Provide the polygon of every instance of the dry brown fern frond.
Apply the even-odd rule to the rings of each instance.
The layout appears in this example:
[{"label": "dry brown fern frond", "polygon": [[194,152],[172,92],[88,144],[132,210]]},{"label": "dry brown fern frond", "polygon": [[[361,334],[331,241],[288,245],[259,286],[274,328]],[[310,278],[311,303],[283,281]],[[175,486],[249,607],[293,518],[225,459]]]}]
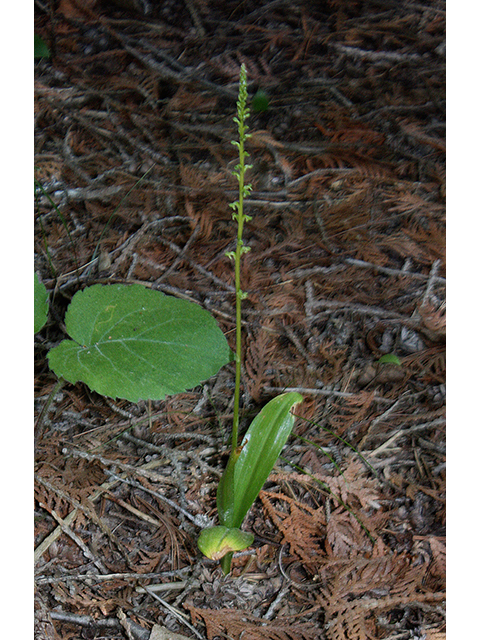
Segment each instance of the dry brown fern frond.
[{"label": "dry brown fern frond", "polygon": [[[65,460],[59,456],[55,462],[54,458],[51,464],[47,463],[41,465],[36,472],[39,481],[35,482],[34,490],[36,499],[45,504],[49,511],[54,511],[61,517],[65,517],[72,507],[72,502],[81,503],[84,499],[89,497],[104,480],[106,476],[98,463],[69,457]],[[84,517],[79,513],[79,518]]]},{"label": "dry brown fern frond", "polygon": [[192,226],[195,230],[198,226],[200,235],[205,241],[209,240],[212,234],[214,223],[215,222],[213,218],[210,214],[210,209],[205,207],[195,207],[191,200],[187,197],[185,201],[185,209],[191,221]]},{"label": "dry brown fern frond", "polygon": [[167,396],[165,403],[165,411],[168,423],[173,427],[180,429],[180,432],[184,432],[186,428],[198,424],[199,420],[199,416],[193,413],[193,409],[198,401],[198,394],[191,392],[181,393],[174,396]]},{"label": "dry brown fern frond", "polygon": [[261,300],[268,310],[268,316],[277,318],[277,332],[282,330],[282,325],[293,325],[301,321],[302,317],[302,303],[299,299],[298,293],[289,292],[286,287],[282,287],[275,289],[272,288],[270,292],[263,296]]},{"label": "dry brown fern frond", "polygon": [[315,354],[321,363],[321,379],[324,384],[327,385],[339,379],[343,366],[348,356],[346,348],[339,348],[334,346],[334,340],[325,340],[315,344]]},{"label": "dry brown fern frond", "polygon": [[168,111],[177,111],[181,113],[196,111],[205,113],[206,112],[210,113],[214,110],[218,102],[218,97],[215,95],[196,91],[194,92],[190,91],[184,86],[180,85],[174,96],[168,101]]},{"label": "dry brown fern frond", "polygon": [[46,154],[36,155],[34,159],[35,167],[35,178],[42,183],[49,181],[59,181],[62,177],[64,162],[58,155],[45,153]]},{"label": "dry brown fern frond", "polygon": [[328,617],[328,623],[326,626],[327,637],[333,640],[375,640],[376,626],[371,614],[362,607],[362,603],[342,601],[342,607],[338,609],[335,613]]},{"label": "dry brown fern frond", "polygon": [[318,158],[320,168],[329,169],[354,169],[364,176],[376,179],[389,178],[392,172],[390,168],[382,163],[364,154],[346,149],[337,149],[329,148],[328,152],[322,153]]},{"label": "dry brown fern frond", "polygon": [[412,237],[413,234],[403,231],[402,232],[383,237],[379,242],[377,246],[385,252],[395,252],[400,259],[404,260],[408,257],[413,259],[417,262],[424,265],[431,265],[433,261],[439,257],[437,249],[434,255],[426,248],[424,243],[429,240],[426,233],[420,237],[416,234],[416,238]]},{"label": "dry brown fern frond", "polygon": [[331,104],[325,103],[322,115],[322,122],[327,124],[315,123],[316,128],[322,133],[322,135],[335,142],[339,142],[351,144],[363,143],[365,145],[381,146],[385,139],[384,134],[375,131],[367,124],[351,117],[348,111],[343,108],[332,109]]},{"label": "dry brown fern frond", "polygon": [[195,165],[188,163],[190,164],[181,163],[179,167],[179,171],[181,179],[182,185],[190,189],[195,190],[203,190],[205,187],[205,176],[202,171],[198,169]]},{"label": "dry brown fern frond", "polygon": [[256,304],[258,298],[263,295],[265,291],[270,291],[274,288],[281,293],[282,286],[275,286],[272,280],[272,273],[263,265],[262,261],[253,256],[248,260],[251,252],[247,255],[242,268],[242,288],[248,295],[248,299]]},{"label": "dry brown fern frond", "polygon": [[[373,612],[392,609],[396,606],[405,606],[423,598],[424,594],[419,591],[425,571],[424,567],[414,566],[411,557],[405,553],[399,554],[390,552],[384,545],[379,544],[381,556],[367,558],[360,555],[347,561],[333,560],[322,573],[322,579],[327,581],[326,586],[321,588],[317,598],[325,612],[327,635],[332,640],[356,640],[361,637],[370,640],[376,637],[375,621],[372,616]],[[379,593],[383,595],[379,598],[373,596]]]},{"label": "dry brown fern frond", "polygon": [[444,153],[446,152],[446,147],[445,140],[441,138],[427,134],[423,129],[420,123],[407,120],[400,120],[399,124],[404,133],[411,137],[422,144],[429,146],[439,152]]},{"label": "dry brown fern frond", "polygon": [[203,621],[206,627],[207,639],[212,640],[218,636],[231,638],[235,640],[281,640],[318,640],[318,627],[311,623],[297,623],[287,618],[278,617],[272,622],[254,616],[245,611],[231,608],[227,608],[218,610],[198,608],[190,604],[185,604],[192,617],[193,625],[198,621]]},{"label": "dry brown fern frond", "polygon": [[390,591],[391,597],[399,597],[414,600],[419,593],[425,590],[425,577],[428,571],[428,561],[420,554],[408,558],[408,565],[406,570],[397,574],[397,579]]},{"label": "dry brown fern frond", "polygon": [[339,435],[343,435],[354,424],[358,424],[367,418],[374,403],[375,395],[375,391],[359,391],[355,395],[336,403],[336,410],[330,419],[330,425],[333,431]]},{"label": "dry brown fern frond", "polygon": [[444,581],[446,576],[446,543],[445,539],[437,536],[429,536],[428,541],[432,555],[432,560],[428,569],[430,574],[440,578]]},{"label": "dry brown fern frond", "polygon": [[246,349],[244,362],[247,375],[246,380],[246,386],[249,393],[255,402],[259,402],[262,396],[262,387],[272,379],[273,375],[272,367],[275,363],[274,358],[277,347],[276,343],[272,337],[272,322],[268,320],[256,332],[250,332],[246,340]]},{"label": "dry brown fern frond", "polygon": [[223,195],[211,194],[204,196],[187,195],[185,203],[185,208],[189,217],[191,220],[190,224],[195,230],[199,225],[198,236],[202,243],[202,255],[206,247],[210,250],[210,243],[218,241],[225,228],[228,232],[228,239],[231,240],[231,233],[230,231],[231,219],[226,202]]},{"label": "dry brown fern frond", "polygon": [[127,610],[129,606],[127,594],[129,590],[123,590],[126,592],[119,591],[118,595],[108,598],[101,592],[106,590],[104,584],[97,588],[89,587],[85,586],[63,585],[59,583],[53,586],[54,596],[57,601],[67,605],[74,610],[80,611],[87,615],[94,614],[96,617],[100,611],[103,616],[107,616],[116,610],[119,606]]},{"label": "dry brown fern frond", "polygon": [[[283,494],[266,491],[261,491],[259,497],[268,515],[282,534],[282,542],[289,545],[290,553],[297,555],[307,565],[311,565],[313,561],[318,560],[324,553],[321,548],[320,538],[326,523],[323,510],[310,507]],[[277,500],[281,503],[276,506]]]},{"label": "dry brown fern frond", "polygon": [[[334,501],[337,501],[336,497],[349,506],[353,502],[353,506],[357,505],[364,509],[370,509],[377,506],[379,497],[377,482],[374,478],[369,478],[366,474],[364,464],[357,458],[352,458],[347,468],[343,474],[334,476],[316,472],[309,475],[296,472],[289,473],[282,478],[291,481],[295,481],[310,487],[318,487],[319,484],[328,487],[329,493]],[[269,477],[273,480],[280,480],[282,476],[274,474]],[[343,505],[336,505],[340,507]]]},{"label": "dry brown fern frond", "polygon": [[417,218],[433,216],[443,218],[445,214],[445,205],[435,201],[436,195],[425,190],[421,192],[412,192],[410,184],[399,192],[398,190],[385,196],[385,203],[389,211],[407,216],[413,216]]},{"label": "dry brown fern frond", "polygon": [[[334,595],[325,596],[325,592],[318,597],[326,614],[326,635],[329,640],[378,640],[380,630],[377,624],[379,613],[384,615],[388,611],[394,611],[403,608],[421,607],[425,604],[431,603],[435,605],[445,599],[445,593],[418,593],[412,596],[398,596],[374,598],[365,597],[360,600],[345,600],[335,601]],[[435,635],[426,637],[436,638]]]},{"label": "dry brown fern frond", "polygon": [[344,197],[339,198],[327,209],[325,209],[322,215],[325,228],[329,238],[335,238],[337,241],[341,236],[344,241],[357,239],[360,229],[364,229],[368,225],[370,218],[370,210],[372,195],[371,191],[364,189],[360,189]]},{"label": "dry brown fern frond", "polygon": [[403,361],[404,366],[420,377],[427,381],[434,382],[441,384],[445,384],[446,374],[446,349],[445,345],[440,344],[405,357]]},{"label": "dry brown fern frond", "polygon": [[425,255],[425,262],[429,265],[440,258],[443,266],[445,264],[446,252],[446,241],[444,224],[430,219],[425,223],[416,225],[409,228],[404,228],[404,234],[416,243],[423,251]]},{"label": "dry brown fern frond", "polygon": [[443,304],[438,308],[428,301],[424,301],[418,310],[424,325],[430,336],[433,341],[440,341],[445,339],[446,335],[446,319],[445,304]]},{"label": "dry brown fern frond", "polygon": [[[303,487],[308,487],[311,492],[326,491],[330,501],[337,505],[326,518],[324,508],[318,508],[313,511],[303,503],[293,502],[305,512],[300,518],[290,505],[290,516],[285,516],[284,510],[272,510],[272,505],[265,505],[271,518],[284,535],[284,539],[290,542],[292,552],[296,549],[298,534],[297,527],[304,527],[306,534],[311,537],[310,544],[317,544],[317,554],[323,555],[325,549],[329,557],[336,559],[354,557],[358,555],[372,552],[372,536],[376,536],[385,524],[388,515],[378,510],[379,505],[378,501],[379,497],[376,481],[365,476],[361,469],[361,463],[352,460],[346,474],[334,476],[316,472],[307,475],[295,472],[288,474],[283,480],[300,482]],[[273,475],[270,479],[278,481],[282,476]],[[285,496],[279,495],[280,500],[286,501]],[[288,531],[291,523],[294,531]],[[297,555],[301,555],[301,551],[296,550]],[[312,521],[311,514],[316,515]]]},{"label": "dry brown fern frond", "polygon": [[[358,596],[362,596],[371,591],[380,590],[391,592],[403,578],[410,566],[412,560],[405,554],[396,554],[385,548],[384,554],[380,556],[367,558],[361,555],[351,558],[349,563],[342,565],[338,563],[329,587],[334,597],[338,599],[345,599],[351,594]],[[335,563],[330,570],[335,569]]]},{"label": "dry brown fern frond", "polygon": [[342,558],[355,557],[358,552],[365,549],[365,535],[358,521],[352,517],[342,506],[331,513],[326,526],[326,549],[330,556],[337,558]]},{"label": "dry brown fern frond", "polygon": [[34,484],[34,495],[35,499],[44,509],[50,513],[54,512],[61,517],[65,517],[71,507],[69,502],[67,499],[59,497],[58,493],[53,490],[46,487],[40,482]]},{"label": "dry brown fern frond", "polygon": [[148,551],[140,549],[134,549],[130,551],[129,558],[129,565],[131,570],[141,574],[152,573],[161,563],[162,559],[169,550],[162,549],[161,551]]}]

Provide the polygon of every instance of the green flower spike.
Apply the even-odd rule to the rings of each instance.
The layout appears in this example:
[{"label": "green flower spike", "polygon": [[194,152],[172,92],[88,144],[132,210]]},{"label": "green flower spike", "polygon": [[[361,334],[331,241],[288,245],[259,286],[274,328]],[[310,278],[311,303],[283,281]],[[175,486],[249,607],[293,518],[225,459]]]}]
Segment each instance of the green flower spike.
[{"label": "green flower spike", "polygon": [[200,535],[198,542],[199,549],[208,557],[220,561],[224,575],[230,574],[233,552],[242,550],[250,546],[254,538],[252,534],[240,530],[247,513],[257,498],[293,428],[295,417],[290,411],[304,399],[296,392],[285,393],[270,400],[252,422],[239,447],[238,442],[239,410],[242,347],[241,340],[241,303],[248,295],[240,288],[241,258],[249,249],[242,239],[243,225],[252,218],[244,213],[244,199],[251,192],[252,186],[245,183],[245,172],[250,166],[244,163],[247,153],[244,148],[248,127],[245,122],[250,113],[246,105],[247,93],[246,68],[242,64],[240,76],[237,114],[234,120],[238,127],[238,141],[232,141],[239,154],[239,161],[233,172],[239,183],[238,200],[230,204],[233,210],[232,217],[237,225],[237,239],[235,251],[227,251],[226,256],[233,261],[235,269],[236,313],[235,386],[231,448],[230,456],[217,490],[217,509],[220,526],[205,529]]}]

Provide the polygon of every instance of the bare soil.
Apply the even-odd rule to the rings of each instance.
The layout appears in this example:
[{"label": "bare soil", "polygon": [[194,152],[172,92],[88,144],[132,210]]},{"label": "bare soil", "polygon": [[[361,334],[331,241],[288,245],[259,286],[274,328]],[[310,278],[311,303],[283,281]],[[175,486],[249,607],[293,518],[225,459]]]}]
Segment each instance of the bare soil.
[{"label": "bare soil", "polygon": [[[36,1],[36,30],[50,46],[53,58],[35,62],[35,268],[50,292],[52,308],[48,324],[35,339],[35,401],[39,432],[35,468],[36,638],[208,639],[439,640],[445,636],[445,3],[439,0],[417,2],[329,0],[323,1],[104,0],[45,2]],[[249,222],[244,237],[251,249],[243,264],[244,332],[243,428],[269,399],[286,389],[299,390],[304,396],[293,436],[244,524],[255,536],[254,547],[234,558],[232,575],[224,578],[217,564],[201,556],[196,546],[201,520],[215,522],[215,489],[228,454],[234,373],[231,367],[187,393],[158,402],[131,403],[98,396],[82,384],[66,385],[50,398],[57,382],[47,363],[46,352],[64,337],[62,320],[74,292],[93,283],[137,283],[197,302],[213,314],[233,347],[234,325],[233,271],[224,251],[233,250],[236,232],[228,203],[236,200],[234,122],[240,64],[246,63],[251,97],[260,89],[270,97],[267,110],[251,112]],[[378,362],[384,354],[396,354],[401,364]]]}]

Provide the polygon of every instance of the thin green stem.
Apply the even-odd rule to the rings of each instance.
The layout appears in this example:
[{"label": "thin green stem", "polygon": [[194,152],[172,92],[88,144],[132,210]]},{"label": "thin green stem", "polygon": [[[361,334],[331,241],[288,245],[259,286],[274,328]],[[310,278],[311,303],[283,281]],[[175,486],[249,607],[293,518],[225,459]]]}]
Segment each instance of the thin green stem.
[{"label": "thin green stem", "polygon": [[[235,280],[236,302],[236,347],[235,370],[234,412],[232,431],[232,450],[236,449],[238,444],[239,409],[240,399],[241,365],[242,342],[241,327],[241,305],[242,301],[241,280],[241,259],[243,243],[243,199],[244,177],[244,171],[241,170],[239,177],[239,192],[237,226],[237,242],[235,256]],[[244,147],[242,138],[240,137],[239,151],[240,167],[244,169]]]},{"label": "thin green stem", "polygon": [[241,365],[241,351],[242,347],[241,324],[241,297],[239,294],[239,285],[237,284],[240,280],[240,260],[236,259],[235,264],[236,308],[236,345],[235,368],[234,412],[232,430],[232,448],[233,452],[237,448],[238,444],[239,411],[240,397]]},{"label": "thin green stem", "polygon": [[233,556],[233,552],[230,552],[221,558],[221,567],[224,574],[224,575],[228,575],[230,573],[232,560]]}]

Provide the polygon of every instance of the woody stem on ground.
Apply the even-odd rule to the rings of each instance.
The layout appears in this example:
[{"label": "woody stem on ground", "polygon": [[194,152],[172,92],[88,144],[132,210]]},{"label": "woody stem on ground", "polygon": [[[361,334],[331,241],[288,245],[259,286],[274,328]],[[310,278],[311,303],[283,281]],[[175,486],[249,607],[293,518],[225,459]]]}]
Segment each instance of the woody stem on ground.
[{"label": "woody stem on ground", "polygon": [[239,161],[233,172],[239,182],[239,200],[229,205],[235,210],[231,217],[237,222],[237,242],[235,252],[228,252],[227,256],[234,260],[235,268],[236,318],[235,386],[234,399],[234,413],[232,431],[232,451],[236,450],[238,443],[239,410],[240,400],[241,358],[242,341],[241,334],[241,302],[247,296],[241,289],[241,256],[248,251],[249,247],[245,246],[243,240],[243,232],[244,222],[251,220],[250,216],[244,214],[244,199],[252,189],[251,185],[245,183],[245,172],[251,166],[245,164],[245,158],[249,155],[244,146],[246,140],[249,136],[246,121],[250,113],[246,106],[247,96],[246,66],[242,65],[240,73],[239,90],[237,105],[237,115],[234,120],[238,127],[238,140],[231,143],[238,148]]}]

